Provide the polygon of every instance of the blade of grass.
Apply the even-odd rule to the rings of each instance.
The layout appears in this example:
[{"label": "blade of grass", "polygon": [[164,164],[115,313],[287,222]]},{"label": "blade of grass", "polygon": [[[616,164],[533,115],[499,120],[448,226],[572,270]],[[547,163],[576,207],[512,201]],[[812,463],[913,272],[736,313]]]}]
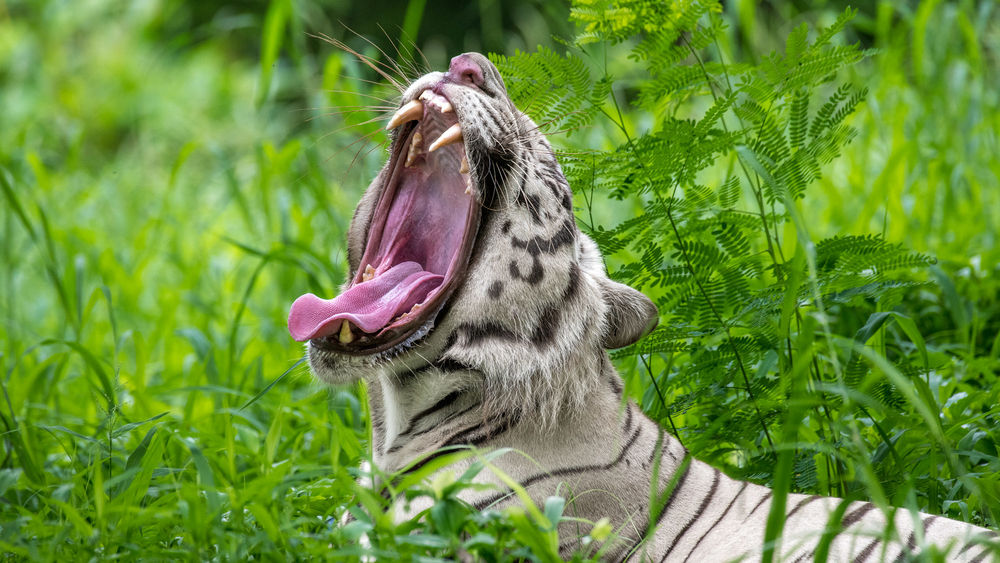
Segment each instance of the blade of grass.
[{"label": "blade of grass", "polygon": [[303,356],[281,374],[273,380],[264,388],[256,394],[243,405],[239,410],[244,410],[256,402],[268,392],[273,387],[299,366],[307,360],[307,356]]}]

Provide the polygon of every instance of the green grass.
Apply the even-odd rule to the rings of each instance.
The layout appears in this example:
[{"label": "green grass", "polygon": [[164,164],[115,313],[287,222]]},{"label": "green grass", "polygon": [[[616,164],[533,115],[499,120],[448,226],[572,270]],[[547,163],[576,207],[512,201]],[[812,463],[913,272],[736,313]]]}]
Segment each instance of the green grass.
[{"label": "green grass", "polygon": [[[227,58],[224,43],[211,41],[177,51],[143,39],[152,14],[135,12],[111,19],[113,7],[99,4],[89,12],[0,21],[4,78],[3,101],[3,180],[2,353],[6,457],[3,472],[2,550],[38,560],[74,554],[185,554],[197,560],[218,554],[237,559],[289,549],[326,550],[325,520],[351,493],[349,472],[360,456],[363,409],[351,392],[328,393],[299,367],[250,407],[243,406],[301,357],[303,349],[289,339],[284,324],[289,297],[310,286],[331,292],[343,275],[341,240],[362,182],[348,177],[350,137],[330,135],[307,121],[312,114],[273,104],[254,107],[258,68],[252,61]],[[333,105],[316,84],[306,108]],[[291,68],[280,67],[277,82],[296,80]],[[356,170],[370,169],[374,161],[356,163]]]},{"label": "green grass", "polygon": [[[474,514],[454,498],[463,482],[413,483],[411,494],[428,494],[437,500],[426,522],[395,525],[377,497],[354,483],[365,454],[366,408],[361,388],[327,389],[313,382],[301,363],[302,348],[287,335],[285,320],[291,299],[307,291],[332,294],[345,273],[344,237],[356,200],[385,155],[358,141],[364,134],[381,141],[378,124],[361,125],[373,112],[331,116],[331,112],[381,104],[390,91],[365,81],[375,78],[349,56],[301,33],[302,14],[262,13],[260,59],[238,54],[221,29],[169,42],[159,32],[171,15],[96,1],[68,8],[58,2],[0,5],[0,552],[31,560],[99,558],[270,559],[358,556],[357,536],[367,531],[379,556],[452,556],[463,549],[487,559],[528,556],[551,561],[557,541],[547,525],[561,517],[559,501],[520,514]],[[868,98],[851,120],[860,133],[822,178],[801,208],[817,240],[828,235],[882,233],[891,241],[937,257],[937,266],[911,275],[927,284],[909,290],[881,312],[895,313],[870,325],[869,304],[832,310],[837,345],[849,357],[853,348],[873,365],[873,378],[888,378],[904,396],[899,402],[873,397],[865,386],[830,427],[837,435],[816,433],[814,425],[787,435],[816,449],[813,479],[754,472],[766,463],[774,464],[753,420],[719,421],[711,404],[685,404],[683,382],[665,388],[682,439],[702,458],[761,482],[788,480],[795,490],[884,496],[885,501],[995,527],[1000,513],[997,405],[1000,404],[1000,17],[995,3],[922,3],[914,12],[884,4],[854,21],[857,30],[882,51],[852,69],[847,79],[869,88]],[[631,393],[649,406],[654,395],[649,375],[676,382],[685,360],[666,356],[620,362]],[[734,31],[752,25],[755,57],[780,46],[787,29],[744,14],[720,49],[733,57],[743,43]],[[623,140],[602,120],[584,132],[554,139],[566,148],[605,149]],[[634,200],[611,206],[595,218],[609,223],[633,213]],[[907,357],[920,366],[918,384],[883,359]],[[625,122],[637,131],[651,126],[646,113],[626,108]],[[638,71],[619,55],[610,65],[626,83]],[[719,405],[733,404],[736,389],[716,388]],[[346,526],[335,525],[351,505],[358,521]],[[828,22],[838,10],[820,10],[805,17]],[[600,526],[591,533],[601,539],[608,531]],[[725,440],[714,439],[729,422]]]}]

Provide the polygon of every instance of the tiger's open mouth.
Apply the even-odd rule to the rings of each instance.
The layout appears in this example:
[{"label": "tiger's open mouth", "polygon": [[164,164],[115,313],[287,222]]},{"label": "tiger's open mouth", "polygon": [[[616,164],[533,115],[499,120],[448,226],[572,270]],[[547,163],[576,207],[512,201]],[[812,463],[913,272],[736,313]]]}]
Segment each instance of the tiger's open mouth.
[{"label": "tiger's open mouth", "polygon": [[302,295],[293,304],[287,321],[294,340],[307,341],[326,350],[357,355],[367,355],[388,350],[426,334],[438,312],[464,277],[478,229],[481,210],[474,193],[461,127],[449,99],[428,89],[398,110],[389,122],[388,130],[401,126],[390,155],[390,173],[369,225],[365,249],[357,273],[343,293],[334,299],[324,300],[312,294]]}]

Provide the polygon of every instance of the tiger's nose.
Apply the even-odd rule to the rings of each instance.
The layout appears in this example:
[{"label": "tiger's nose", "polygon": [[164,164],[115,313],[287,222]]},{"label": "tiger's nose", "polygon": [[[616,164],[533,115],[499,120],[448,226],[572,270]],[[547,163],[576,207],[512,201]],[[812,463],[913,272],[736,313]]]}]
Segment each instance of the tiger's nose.
[{"label": "tiger's nose", "polygon": [[463,85],[481,87],[484,81],[483,76],[483,72],[479,65],[467,54],[461,54],[451,59],[448,73],[447,74],[450,79],[455,82]]}]

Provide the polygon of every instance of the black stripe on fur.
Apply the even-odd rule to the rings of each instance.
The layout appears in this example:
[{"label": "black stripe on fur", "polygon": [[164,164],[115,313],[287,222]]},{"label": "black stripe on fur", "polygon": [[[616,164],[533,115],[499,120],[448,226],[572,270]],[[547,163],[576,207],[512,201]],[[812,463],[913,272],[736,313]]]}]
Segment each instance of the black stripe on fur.
[{"label": "black stripe on fur", "polygon": [[750,483],[744,482],[740,489],[727,506],[726,508],[720,516],[698,540],[692,548],[683,563],[686,563],[691,556],[704,539],[711,533],[726,516],[736,501],[742,494],[749,484]]},{"label": "black stripe on fur", "polygon": [[[607,471],[620,464],[636,441],[641,431],[641,427],[637,427],[617,457],[609,463],[602,465],[595,465],[572,466],[554,470],[550,472],[539,473],[520,481],[521,486],[526,488],[539,481],[550,478],[567,476],[592,471]],[[483,510],[488,506],[510,495],[509,491],[493,495],[474,504],[476,510]]]},{"label": "black stripe on fur", "polygon": [[661,563],[665,562],[668,556],[679,543],[684,536],[699,519],[715,496],[721,476],[720,470],[713,468],[713,480],[709,490],[694,514],[688,521],[678,534],[672,541],[670,546],[664,555],[661,559]]}]

